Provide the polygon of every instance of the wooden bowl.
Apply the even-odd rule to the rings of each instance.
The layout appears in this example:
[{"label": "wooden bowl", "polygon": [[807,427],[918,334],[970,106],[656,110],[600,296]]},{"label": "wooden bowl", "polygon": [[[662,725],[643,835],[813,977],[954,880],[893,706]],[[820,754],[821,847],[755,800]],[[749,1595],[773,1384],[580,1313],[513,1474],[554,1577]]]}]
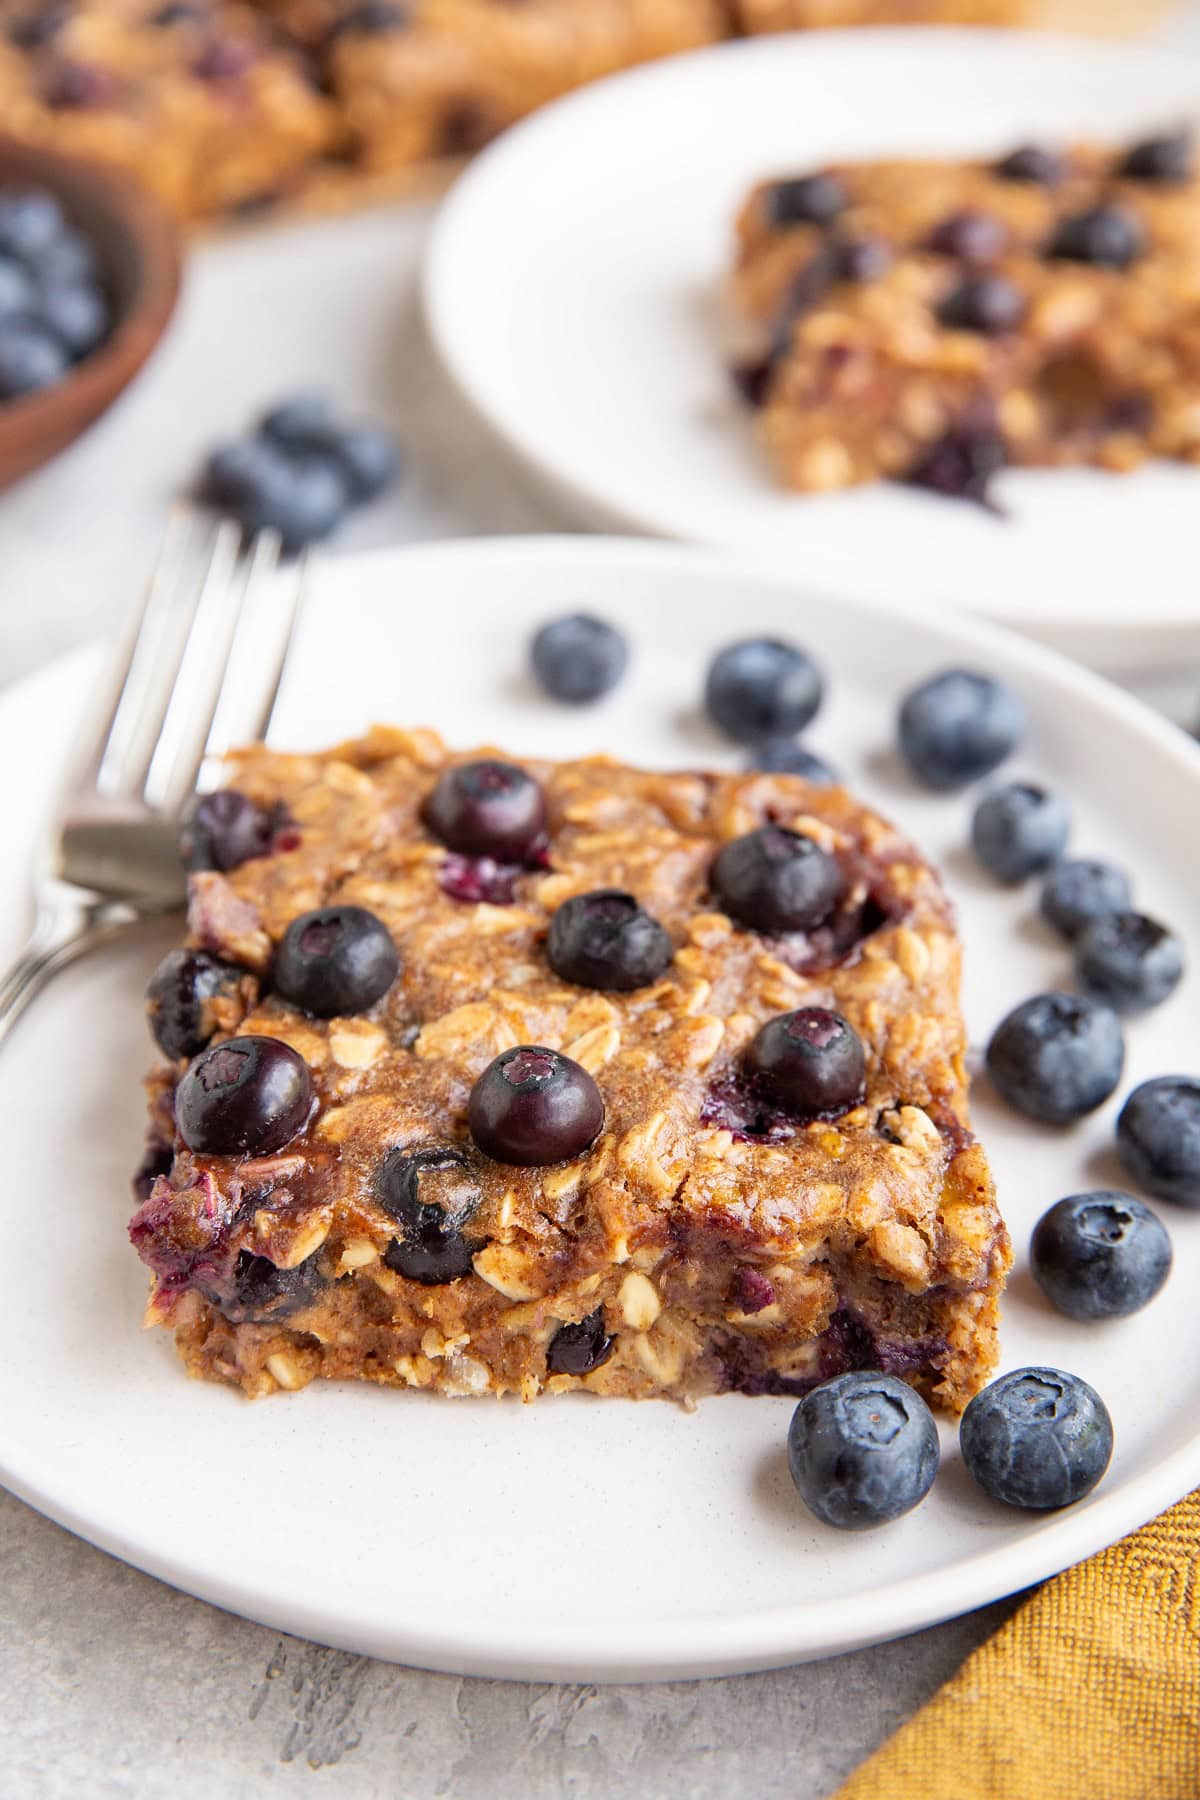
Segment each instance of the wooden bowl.
[{"label": "wooden bowl", "polygon": [[176,225],[134,183],[108,168],[0,137],[0,187],[35,186],[54,192],[69,219],[93,241],[114,309],[114,328],[104,343],[77,363],[60,383],[14,400],[0,402],[0,489],[5,488],[73,442],[108,408],[141,368],[165,330],[178,296],[181,273],[181,245]]}]

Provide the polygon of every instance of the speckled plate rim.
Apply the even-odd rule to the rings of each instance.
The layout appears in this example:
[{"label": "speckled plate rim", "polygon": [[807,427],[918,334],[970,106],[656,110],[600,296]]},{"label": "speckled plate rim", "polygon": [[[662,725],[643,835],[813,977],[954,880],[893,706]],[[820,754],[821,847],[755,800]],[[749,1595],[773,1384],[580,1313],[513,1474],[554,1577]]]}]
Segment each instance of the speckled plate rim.
[{"label": "speckled plate rim", "polygon": [[[369,1610],[309,1601],[243,1575],[231,1577],[207,1545],[186,1556],[166,1552],[113,1516],[99,1513],[20,1446],[0,1421],[0,1481],[22,1499],[85,1540],[184,1591],[272,1627],[358,1653],[453,1673],[528,1680],[646,1681],[699,1678],[765,1669],[844,1652],[934,1624],[1039,1582],[1116,1541],[1200,1484],[1200,1431],[1121,1487],[1097,1493],[1074,1509],[1037,1520],[1014,1542],[933,1573],[896,1581],[880,1591],[766,1610],[663,1620],[639,1629],[636,1644],[618,1627],[588,1626],[585,1637],[569,1621],[535,1633],[523,1625],[517,1643],[503,1621],[465,1637],[461,1627],[431,1619],[383,1622]],[[569,538],[500,538],[420,545],[338,560],[343,579],[367,562],[394,569],[399,592],[409,591],[424,562],[450,559],[465,577],[480,577],[496,557],[578,573],[581,569],[649,579],[662,567],[729,582],[740,577],[785,596],[798,594],[797,583],[699,550],[634,541]],[[1005,630],[961,615],[951,618],[929,611],[912,625],[1017,681],[1034,677],[1149,748],[1200,790],[1200,747],[1140,702],[1065,658]],[[61,719],[63,687],[96,666],[96,650],[88,649],[52,663],[0,695],[0,737],[37,719]],[[878,602],[845,598],[840,603],[861,617],[864,627],[895,628],[895,615]],[[180,1399],[185,1405],[189,1390],[181,1377]]]}]

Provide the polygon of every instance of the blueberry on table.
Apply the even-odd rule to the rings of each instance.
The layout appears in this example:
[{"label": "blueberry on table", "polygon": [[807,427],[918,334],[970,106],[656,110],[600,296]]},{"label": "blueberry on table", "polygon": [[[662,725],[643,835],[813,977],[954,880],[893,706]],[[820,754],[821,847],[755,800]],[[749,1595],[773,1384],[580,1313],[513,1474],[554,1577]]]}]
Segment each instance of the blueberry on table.
[{"label": "blueberry on table", "polygon": [[756,1086],[791,1115],[803,1119],[840,1116],[861,1102],[865,1092],[865,1053],[860,1037],[840,1014],[821,1007],[807,1007],[769,1019],[749,1045],[745,1060],[746,1070]]},{"label": "blueberry on table", "polygon": [[844,891],[844,879],[836,859],[808,836],[768,824],[727,843],[716,857],[712,874],[713,889],[720,906],[741,924],[768,934],[810,930],[828,918]]},{"label": "blueberry on table", "polygon": [[833,173],[819,172],[810,175],[780,180],[770,185],[765,194],[766,217],[770,225],[780,227],[802,224],[830,225],[849,206],[849,196],[842,181]]},{"label": "blueberry on table", "polygon": [[1163,184],[1183,184],[1191,180],[1195,172],[1195,140],[1192,132],[1185,130],[1149,138],[1131,147],[1119,164],[1118,174],[1130,179]]},{"label": "blueberry on table", "polygon": [[1173,1262],[1170,1237],[1155,1213],[1139,1199],[1120,1191],[1103,1190],[1075,1195],[1056,1202],[1037,1223],[1031,1241],[1031,1269],[1039,1285],[1057,1310],[1076,1320],[1087,1321],[1127,1316],[1145,1307],[1163,1287]]},{"label": "blueberry on table", "polygon": [[1040,909],[1043,918],[1066,939],[1073,940],[1093,921],[1127,909],[1133,895],[1128,875],[1112,865],[1094,859],[1072,859],[1060,863],[1050,871],[1041,892]]},{"label": "blueberry on table", "polygon": [[673,943],[663,926],[639,905],[635,897],[620,890],[604,889],[566,899],[552,915],[547,942],[547,957],[555,973],[570,983],[599,990],[631,991],[651,985],[665,973],[673,957]]},{"label": "blueberry on table", "polygon": [[275,830],[275,819],[246,796],[233,789],[222,789],[202,796],[192,805],[181,834],[180,852],[185,868],[190,872],[214,870],[227,874],[249,860],[269,853]]},{"label": "blueberry on table", "polygon": [[716,656],[708,671],[705,690],[705,708],[716,725],[730,737],[745,744],[756,744],[770,738],[795,735],[804,730],[819,709],[823,695],[823,679],[813,660],[798,647],[770,639],[750,639],[731,645]]},{"label": "blueberry on table", "polygon": [[305,1127],[312,1105],[311,1077],[304,1061],[289,1045],[270,1037],[246,1036],[231,1038],[203,1052],[190,1064],[175,1093],[176,1124],[187,1147],[200,1154],[239,1157],[268,1155],[278,1151]]},{"label": "blueberry on table", "polygon": [[506,1051],[494,1060],[475,1083],[469,1099],[468,1120],[472,1137],[484,1154],[501,1163],[525,1166],[543,1166],[571,1160],[588,1150],[604,1126],[605,1109],[599,1090],[591,1075],[572,1059],[544,1046],[523,1046]]},{"label": "blueberry on table", "polygon": [[995,172],[1001,179],[1051,188],[1060,184],[1066,176],[1066,166],[1062,157],[1043,146],[1031,144],[1018,147],[995,165]]},{"label": "blueberry on table", "polygon": [[788,1432],[788,1462],[793,1481],[806,1506],[823,1522],[839,1530],[867,1530],[891,1521],[912,1510],[929,1492],[941,1461],[938,1434],[930,1409],[917,1392],[892,1375],[858,1371],[844,1374],[814,1389],[797,1405]]},{"label": "blueberry on table", "polygon": [[1023,321],[1028,307],[1025,296],[1016,284],[1000,273],[987,272],[969,276],[952,289],[938,307],[938,322],[950,329],[970,331],[987,336],[998,336],[1014,331]]},{"label": "blueberry on table", "polygon": [[328,397],[320,392],[307,392],[282,402],[265,415],[258,428],[260,437],[291,452],[326,459],[334,465],[354,502],[363,503],[381,494],[397,475],[400,465],[399,449],[389,431],[368,424],[342,424],[334,418]]},{"label": "blueberry on table", "polygon": [[795,775],[816,785],[839,785],[840,777],[823,758],[806,748],[790,736],[772,737],[755,746],[746,765],[752,770]]},{"label": "blueberry on table", "polygon": [[960,1423],[960,1448],[969,1473],[988,1496],[1013,1507],[1046,1510],[1071,1505],[1093,1490],[1108,1467],[1114,1443],[1111,1418],[1100,1396],[1082,1378],[1051,1368],[1033,1367],[1008,1373],[983,1390],[969,1404]]},{"label": "blueberry on table", "polygon": [[538,683],[551,697],[574,705],[596,701],[616,687],[624,674],[628,663],[628,645],[624,636],[605,621],[581,612],[548,622],[538,630],[531,644],[531,663]]},{"label": "blueberry on table", "polygon": [[377,1182],[377,1196],[384,1211],[401,1227],[401,1235],[390,1242],[382,1257],[386,1265],[405,1277],[428,1286],[448,1284],[472,1272],[472,1259],[480,1245],[468,1241],[461,1229],[479,1203],[480,1194],[465,1154],[458,1149],[437,1147],[417,1150],[399,1149],[387,1155]]},{"label": "blueberry on table", "polygon": [[273,985],[279,994],[294,1005],[319,1017],[348,1016],[366,1011],[390,989],[399,971],[399,958],[389,930],[377,916],[360,906],[333,904],[307,912],[290,923],[276,949],[272,969]]},{"label": "blueberry on table", "polygon": [[1104,204],[1062,221],[1050,242],[1046,254],[1051,260],[1064,260],[1120,270],[1127,268],[1143,254],[1147,246],[1145,230],[1137,216],[1127,209],[1114,204]]},{"label": "blueberry on table", "polygon": [[1095,1110],[1116,1090],[1124,1065],[1124,1043],[1119,1017],[1111,1008],[1083,997],[1053,992],[1036,996],[1016,1008],[999,1024],[987,1048],[987,1070],[997,1092],[1018,1112],[1043,1123],[1060,1125],[1074,1122]]},{"label": "blueberry on table", "polygon": [[538,783],[519,767],[496,760],[482,760],[451,766],[440,776],[423,809],[424,823],[450,849],[465,855],[488,856],[500,862],[523,862],[535,854],[545,834],[547,819],[544,795]]},{"label": "blueberry on table", "polygon": [[1099,918],[1086,927],[1075,941],[1075,975],[1082,992],[1126,1014],[1141,1013],[1163,1002],[1177,987],[1185,969],[1182,943],[1175,934],[1151,918],[1134,911],[1121,911]]},{"label": "blueberry on table", "polygon": [[66,375],[71,362],[67,350],[51,332],[32,319],[15,316],[0,321],[0,401],[16,399],[56,384]]},{"label": "blueberry on table", "polygon": [[974,811],[971,828],[972,847],[981,864],[1001,880],[1015,883],[1049,866],[1060,856],[1069,835],[1070,819],[1067,806],[1058,795],[1034,783],[1015,782],[995,788],[984,795]]},{"label": "blueberry on table", "polygon": [[1191,1207],[1200,1207],[1200,1080],[1182,1076],[1168,1076],[1147,1081],[1134,1090],[1126,1102],[1117,1122],[1117,1147],[1123,1162],[1138,1184],[1153,1196]]},{"label": "blueberry on table", "polygon": [[602,1306],[577,1323],[562,1325],[550,1341],[547,1351],[547,1373],[582,1377],[601,1367],[612,1355],[616,1340],[606,1332],[604,1313]]},{"label": "blueberry on table", "polygon": [[202,950],[172,950],[160,963],[146,989],[150,1029],[161,1052],[172,1060],[195,1057],[206,1047],[218,1027],[212,1008],[213,1001],[235,995],[247,973],[245,969],[222,960]]},{"label": "blueberry on table", "polygon": [[992,772],[1015,749],[1027,726],[1024,703],[1004,681],[969,669],[948,669],[926,680],[910,692],[901,705],[898,724],[900,750],[911,771],[924,783],[935,790],[949,791],[964,787]]},{"label": "blueberry on table", "polygon": [[221,447],[208,460],[204,484],[206,496],[233,516],[250,533],[271,529],[279,533],[285,553],[294,554],[309,544],[327,537],[342,522],[349,504],[349,487],[339,467],[329,458],[312,453],[291,453],[262,437]]}]

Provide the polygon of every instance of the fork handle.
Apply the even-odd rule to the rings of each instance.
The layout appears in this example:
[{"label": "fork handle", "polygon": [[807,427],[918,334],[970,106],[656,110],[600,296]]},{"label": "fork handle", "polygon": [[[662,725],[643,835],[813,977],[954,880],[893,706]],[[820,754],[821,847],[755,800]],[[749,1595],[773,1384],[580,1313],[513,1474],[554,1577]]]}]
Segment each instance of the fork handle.
[{"label": "fork handle", "polygon": [[4,1041],[23,1011],[62,968],[97,946],[123,933],[137,919],[132,907],[103,905],[85,899],[62,896],[39,908],[29,940],[20,955],[0,979],[0,1044]]}]

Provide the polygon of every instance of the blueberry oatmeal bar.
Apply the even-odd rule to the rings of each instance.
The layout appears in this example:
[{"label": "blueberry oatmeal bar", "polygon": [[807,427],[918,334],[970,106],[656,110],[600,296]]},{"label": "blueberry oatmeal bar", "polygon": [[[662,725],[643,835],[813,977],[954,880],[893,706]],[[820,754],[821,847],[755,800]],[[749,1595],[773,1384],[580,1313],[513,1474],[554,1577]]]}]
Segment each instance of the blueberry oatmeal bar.
[{"label": "blueberry oatmeal bar", "polygon": [[158,969],[148,999],[162,1060],[148,1079],[151,1129],[130,1236],[154,1276],[147,1320],[171,1326],[188,1371],[259,1395],[325,1378],[359,1378],[452,1394],[589,1391],[631,1397],[801,1393],[841,1370],[872,1367],[901,1375],[945,1409],[960,1411],[995,1366],[997,1307],[1011,1255],[984,1152],[970,1133],[954,916],[936,875],[893,828],[838,789],[776,774],[647,773],[601,758],[559,764],[450,753],[431,732],[381,729],[322,755],[240,752],[227,789],[200,802],[184,844],[190,871],[189,941]]},{"label": "blueberry oatmeal bar", "polygon": [[1083,145],[1063,152],[1027,145],[994,162],[884,162],[834,167],[756,186],[738,219],[732,302],[745,336],[737,381],[758,416],[761,439],[784,485],[801,490],[831,490],[884,477],[909,479],[946,493],[983,495],[988,477],[1005,462],[1035,466],[1088,463],[1123,472],[1154,456],[1200,462],[1200,189],[1191,137],[1172,133],[1113,152]]}]

